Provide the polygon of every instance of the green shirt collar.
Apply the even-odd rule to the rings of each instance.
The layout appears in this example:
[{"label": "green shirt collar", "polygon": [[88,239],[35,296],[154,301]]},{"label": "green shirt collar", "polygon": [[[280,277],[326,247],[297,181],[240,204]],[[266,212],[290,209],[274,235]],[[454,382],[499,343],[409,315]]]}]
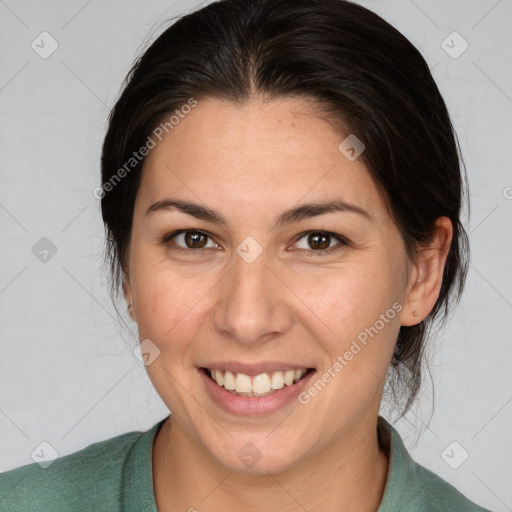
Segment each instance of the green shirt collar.
[{"label": "green shirt collar", "polygon": [[[399,434],[385,419],[379,416],[378,423],[379,442],[389,456],[389,464],[387,480],[382,500],[377,512],[394,512],[398,510],[421,510],[422,497],[418,495],[422,493],[422,485],[419,470],[427,471],[414,462],[407,451]],[[157,512],[153,485],[152,462],[152,451],[153,441],[158,431],[167,418],[164,418],[138,439],[134,444],[127,458],[123,472],[123,489],[124,509],[128,512]],[[419,509],[414,506],[419,505]]]}]

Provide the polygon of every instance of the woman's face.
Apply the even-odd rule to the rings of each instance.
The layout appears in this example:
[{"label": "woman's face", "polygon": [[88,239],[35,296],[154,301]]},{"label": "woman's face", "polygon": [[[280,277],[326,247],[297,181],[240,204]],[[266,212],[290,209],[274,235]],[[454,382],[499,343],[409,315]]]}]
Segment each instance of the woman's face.
[{"label": "woman's face", "polygon": [[[243,106],[211,99],[200,101],[148,154],[136,201],[128,260],[127,296],[133,303],[132,313],[148,354],[147,374],[179,426],[215,461],[235,471],[253,473],[278,471],[319,455],[341,439],[354,439],[365,425],[375,425],[382,389],[406,305],[411,267],[407,259],[402,239],[361,159],[337,148],[348,134],[341,136],[310,110],[304,99],[288,98],[265,103],[258,98]],[[266,397],[237,396],[211,380],[202,368],[219,369],[226,385],[246,392],[283,386]],[[292,375],[277,371],[313,369],[295,384],[282,383]],[[331,202],[346,206],[326,212],[303,205]],[[172,200],[189,205],[187,213],[170,204]]]}]

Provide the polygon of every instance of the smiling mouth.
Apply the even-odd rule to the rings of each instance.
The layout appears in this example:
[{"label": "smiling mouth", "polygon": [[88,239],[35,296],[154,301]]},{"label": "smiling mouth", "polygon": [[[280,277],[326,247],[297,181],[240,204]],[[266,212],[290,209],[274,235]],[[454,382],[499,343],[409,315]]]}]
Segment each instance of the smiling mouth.
[{"label": "smiling mouth", "polygon": [[219,386],[233,394],[246,397],[255,397],[268,396],[285,387],[292,386],[299,381],[306,375],[315,371],[314,368],[306,368],[294,370],[278,371],[267,373],[263,373],[253,376],[242,373],[235,373],[223,370],[202,367],[201,370],[213,381]]}]

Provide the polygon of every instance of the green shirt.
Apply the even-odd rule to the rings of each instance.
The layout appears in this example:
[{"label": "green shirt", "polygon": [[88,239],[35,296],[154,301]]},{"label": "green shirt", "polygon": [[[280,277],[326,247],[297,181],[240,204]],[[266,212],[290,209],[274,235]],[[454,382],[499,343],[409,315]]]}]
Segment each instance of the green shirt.
[{"label": "green shirt", "polygon": [[[62,512],[66,511],[157,512],[154,495],[152,475],[152,446],[155,435],[166,417],[146,432],[131,432],[100,442],[92,444],[77,452],[58,458],[44,470],[37,462],[0,474],[0,512]],[[406,449],[397,431],[382,418],[379,418],[379,440],[390,449],[390,465],[384,494],[378,512],[429,512],[433,511],[474,512],[487,510],[471,502],[449,484],[428,470],[413,461]]]}]

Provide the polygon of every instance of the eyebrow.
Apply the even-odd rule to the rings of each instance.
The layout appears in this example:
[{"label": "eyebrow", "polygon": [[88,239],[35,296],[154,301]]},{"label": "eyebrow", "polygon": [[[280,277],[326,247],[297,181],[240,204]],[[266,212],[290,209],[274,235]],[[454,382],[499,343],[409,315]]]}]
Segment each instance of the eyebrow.
[{"label": "eyebrow", "polygon": [[[372,219],[368,212],[358,206],[340,199],[324,201],[303,204],[285,211],[277,218],[272,229],[295,223],[307,218],[318,216],[329,213],[349,212],[358,214],[368,219]],[[175,198],[167,198],[154,203],[146,210],[146,215],[159,211],[166,210],[177,210],[199,219],[223,226],[229,228],[229,223],[222,214],[200,204]]]}]

